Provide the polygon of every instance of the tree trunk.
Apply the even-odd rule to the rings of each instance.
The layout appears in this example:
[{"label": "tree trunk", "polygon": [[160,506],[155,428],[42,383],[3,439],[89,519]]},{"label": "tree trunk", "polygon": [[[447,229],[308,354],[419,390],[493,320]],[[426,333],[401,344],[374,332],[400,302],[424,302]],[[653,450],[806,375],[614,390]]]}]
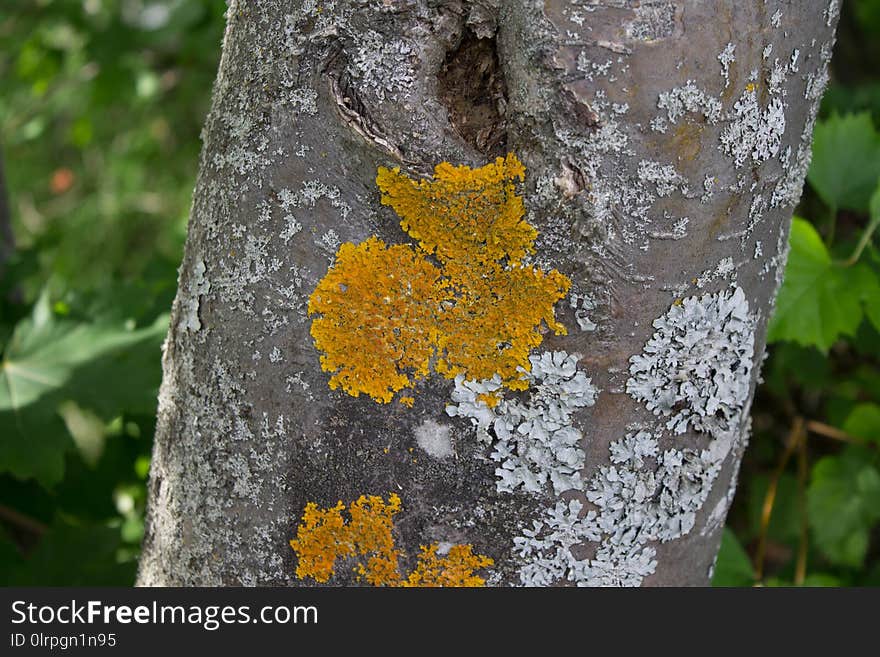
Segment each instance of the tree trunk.
[{"label": "tree trunk", "polygon": [[[140,585],[313,584],[296,576],[297,556],[289,545],[307,503],[328,507],[366,495],[398,494],[403,504],[394,524],[396,543],[410,566],[422,545],[469,544],[495,561],[484,573],[493,585],[707,585],[749,430],[748,414],[762,359],[766,328],[785,263],[788,225],[808,167],[812,127],[828,74],[838,0],[795,3],[784,0],[441,0],[231,1],[169,336],[166,342]],[[331,388],[312,334],[308,301],[343,243],[413,244],[393,210],[380,203],[376,169],[395,166],[411,178],[429,178],[439,162],[480,167],[510,152],[525,164],[525,220],[538,231],[531,260],[505,265],[559,270],[572,285],[555,310],[568,335],[541,329],[524,392],[503,390],[497,406],[485,402],[494,385],[432,373],[413,385],[412,398],[384,403]],[[357,573],[340,565],[330,583],[355,584]]]}]

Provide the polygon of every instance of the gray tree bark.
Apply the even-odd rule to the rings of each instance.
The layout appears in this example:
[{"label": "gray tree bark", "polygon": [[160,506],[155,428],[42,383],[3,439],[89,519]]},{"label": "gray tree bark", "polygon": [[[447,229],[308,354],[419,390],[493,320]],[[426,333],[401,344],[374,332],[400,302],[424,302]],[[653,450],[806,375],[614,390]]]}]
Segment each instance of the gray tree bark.
[{"label": "gray tree bark", "polygon": [[[809,163],[811,130],[828,73],[839,2],[774,0],[427,0],[232,1],[209,118],[164,364],[139,583],[143,585],[300,584],[290,541],[308,501],[324,507],[366,495],[398,494],[404,503],[395,525],[397,544],[412,560],[422,544],[468,543],[495,560],[487,579],[493,585],[707,585],[748,433],[748,416],[764,350],[766,327],[785,262],[788,225]],[[464,384],[435,375],[418,384],[413,408],[329,390],[310,332],[307,299],[331,265],[338,245],[378,236],[390,245],[411,242],[375,187],[377,166],[398,167],[412,177],[428,177],[439,162],[480,166],[509,151],[525,163],[526,220],[538,230],[534,263],[569,276],[573,288],[556,310],[569,335],[546,334],[535,354],[563,354],[532,367],[531,388],[485,414]],[[340,567],[330,583],[354,584],[350,568]]]}]

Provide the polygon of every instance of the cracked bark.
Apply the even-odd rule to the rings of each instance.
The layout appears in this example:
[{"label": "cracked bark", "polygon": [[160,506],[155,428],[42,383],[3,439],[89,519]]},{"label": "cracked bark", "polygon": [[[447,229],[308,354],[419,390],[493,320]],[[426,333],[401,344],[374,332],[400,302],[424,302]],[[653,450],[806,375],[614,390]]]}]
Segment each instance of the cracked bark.
[{"label": "cracked bark", "polygon": [[[731,274],[700,278],[728,257],[756,321],[753,394],[769,316],[785,257],[787,228],[809,158],[809,139],[833,41],[836,3],[751,0],[741,2],[589,0],[401,0],[310,3],[267,0],[230,3],[223,53],[205,136],[184,259],[165,352],[146,531],[138,583],[145,585],[295,584],[295,557],[288,545],[306,502],[330,505],[366,494],[398,493],[405,504],[396,527],[398,545],[411,557],[430,542],[470,543],[496,561],[491,584],[519,583],[513,539],[554,500],[552,494],[496,493],[493,463],[465,420],[445,415],[452,383],[435,375],[420,387],[412,410],[330,391],[309,334],[305,301],[329,266],[337,243],[377,236],[391,244],[408,241],[392,211],[380,206],[374,180],[378,166],[398,166],[411,175],[428,175],[440,161],[477,166],[510,149],[525,163],[527,219],[539,230],[536,261],[569,275],[577,292],[591,296],[596,331],[579,332],[572,310],[562,301],[557,310],[570,335],[545,337],[543,348],[581,354],[580,366],[601,390],[595,405],[577,414],[586,454],[585,482],[609,461],[609,445],[639,426],[653,431],[664,424],[625,391],[630,357],[641,352],[656,320],[681,298],[726,289]],[[654,544],[657,564],[643,585],[704,585],[718,548],[723,516],[745,443],[750,394],[731,449],[690,531],[678,539]],[[780,144],[762,141],[741,167],[721,146],[721,135],[737,122],[736,105],[753,88],[762,112],[777,98],[785,107]],[[698,107],[675,117],[657,105],[661,96],[689,83],[721,102],[721,118],[712,123]],[[455,456],[440,460],[420,451],[413,433],[426,419],[452,427]],[[661,448],[706,447],[707,435],[692,431],[660,437]],[[643,161],[674,167],[673,191],[661,194],[661,182],[639,170]],[[730,43],[736,48],[725,79],[719,56]],[[354,584],[350,571],[341,567],[332,583]],[[577,555],[590,559],[597,546],[584,544]],[[564,496],[585,499],[580,490]]]}]

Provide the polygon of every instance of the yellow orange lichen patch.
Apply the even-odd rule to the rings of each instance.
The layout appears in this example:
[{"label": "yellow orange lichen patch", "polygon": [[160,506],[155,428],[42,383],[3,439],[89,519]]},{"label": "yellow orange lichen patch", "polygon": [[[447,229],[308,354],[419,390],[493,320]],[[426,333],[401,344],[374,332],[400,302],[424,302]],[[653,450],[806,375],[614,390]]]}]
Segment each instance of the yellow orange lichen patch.
[{"label": "yellow orange lichen patch", "polygon": [[389,402],[395,393],[428,374],[430,360],[435,351],[436,335],[435,318],[444,293],[439,270],[408,245],[387,246],[378,238],[371,238],[359,245],[341,244],[335,262],[309,298],[308,312],[322,315],[313,321],[311,331],[317,349],[322,351],[321,364],[324,371],[335,372],[329,381],[332,389],[339,387],[355,397],[362,392],[379,401]]},{"label": "yellow orange lichen patch", "polygon": [[477,399],[490,408],[495,408],[500,401],[500,397],[493,393],[482,393],[477,395]]},{"label": "yellow orange lichen patch", "polygon": [[524,209],[522,198],[516,194],[514,180],[524,180],[525,168],[513,153],[475,170],[467,166],[454,166],[446,162],[436,165],[433,180],[413,180],[396,169],[378,168],[377,184],[382,193],[382,204],[391,206],[401,218],[401,226],[427,252],[436,255],[441,262],[487,264],[507,257],[512,263],[518,263],[531,251],[538,232],[523,219]]},{"label": "yellow orange lichen patch", "polygon": [[404,587],[481,587],[485,586],[485,579],[478,575],[474,574],[474,570],[490,567],[495,563],[492,559],[484,555],[474,554],[471,545],[453,545],[446,556],[438,556],[438,545],[433,544],[429,546],[421,546],[417,567],[400,585]]},{"label": "yellow orange lichen patch", "polygon": [[[512,153],[476,170],[443,162],[436,167],[433,180],[412,180],[396,169],[379,168],[377,179],[383,204],[391,206],[401,218],[401,227],[418,242],[418,250],[406,245],[388,246],[373,236],[361,245],[342,244],[333,265],[309,299],[308,313],[321,315],[312,322],[312,333],[324,370],[333,373],[329,385],[357,396],[363,392],[379,402],[389,402],[396,392],[427,376],[433,362],[435,371],[451,379],[461,373],[472,379],[488,379],[497,374],[508,388],[521,389],[527,385],[520,372],[529,370],[529,352],[542,343],[541,322],[559,335],[566,330],[555,318],[554,306],[569,290],[570,280],[555,269],[548,272],[522,262],[533,251],[537,232],[525,219],[522,198],[516,194],[515,181],[524,179],[524,166]],[[436,267],[426,258],[433,254],[440,266]]]},{"label": "yellow orange lichen patch", "polygon": [[345,508],[341,500],[336,506],[326,509],[319,509],[315,503],[308,503],[297,532],[297,538],[289,542],[299,558],[296,574],[301,579],[310,577],[323,584],[332,576],[337,558],[368,556],[367,564],[359,566],[359,574],[372,584],[379,585],[396,582],[400,577],[397,573],[399,554],[395,548],[392,533],[392,518],[400,510],[401,502],[397,495],[391,494],[387,503],[379,496],[362,496],[348,507],[349,520],[343,519],[342,512]]},{"label": "yellow orange lichen patch", "polygon": [[517,267],[503,268],[497,265],[489,265],[480,277],[464,270],[453,278],[456,302],[440,311],[438,319],[440,356],[436,370],[450,379],[462,373],[470,379],[488,379],[498,374],[506,386],[512,389],[526,389],[527,383],[520,375],[518,368],[529,369],[529,352],[541,344],[543,337],[537,329],[542,321],[557,334],[565,334],[565,327],[555,320],[554,304],[568,292],[570,281],[558,271],[545,272],[534,267]]},{"label": "yellow orange lichen patch", "polygon": [[298,557],[296,573],[300,580],[309,577],[325,584],[333,574],[338,558],[360,557],[367,558],[355,567],[358,577],[375,586],[416,587],[482,587],[486,581],[473,571],[493,565],[493,560],[485,555],[474,554],[471,545],[454,545],[445,556],[438,556],[438,545],[422,546],[416,569],[404,578],[399,571],[400,552],[396,548],[392,532],[393,518],[401,509],[401,499],[392,493],[387,502],[380,496],[362,496],[348,507],[349,519],[343,518],[344,504],[340,501],[332,508],[320,509],[313,503],[307,504],[295,538],[289,542]]}]

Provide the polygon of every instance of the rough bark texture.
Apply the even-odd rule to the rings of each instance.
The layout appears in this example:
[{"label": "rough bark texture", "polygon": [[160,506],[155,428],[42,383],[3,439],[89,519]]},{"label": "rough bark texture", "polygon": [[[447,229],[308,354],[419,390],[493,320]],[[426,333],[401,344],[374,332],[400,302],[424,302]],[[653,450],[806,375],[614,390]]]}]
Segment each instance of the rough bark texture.
[{"label": "rough bark texture", "polygon": [[[300,584],[289,544],[307,501],[326,506],[367,494],[398,493],[404,503],[395,528],[398,545],[412,558],[426,543],[468,543],[495,560],[489,584],[579,584],[706,585],[748,434],[748,413],[762,358],[766,326],[785,262],[788,224],[809,162],[811,134],[832,48],[838,1],[744,0],[537,0],[232,1],[210,116],[164,363],[140,583],[145,585]],[[379,204],[377,166],[398,166],[411,176],[427,176],[440,161],[479,166],[511,150],[526,164],[526,218],[539,232],[534,261],[570,276],[573,290],[556,308],[568,336],[547,335],[537,352],[578,354],[577,366],[598,390],[594,405],[573,411],[580,485],[562,492],[548,482],[532,492],[515,481],[509,493],[498,482],[500,436],[491,423],[480,439],[450,380],[434,375],[419,384],[412,409],[330,390],[309,331],[306,301],[331,264],[338,245],[377,235],[390,245],[409,242],[392,210]],[[354,584],[350,568],[340,566],[332,584]],[[547,474],[554,459],[531,465]]]}]

